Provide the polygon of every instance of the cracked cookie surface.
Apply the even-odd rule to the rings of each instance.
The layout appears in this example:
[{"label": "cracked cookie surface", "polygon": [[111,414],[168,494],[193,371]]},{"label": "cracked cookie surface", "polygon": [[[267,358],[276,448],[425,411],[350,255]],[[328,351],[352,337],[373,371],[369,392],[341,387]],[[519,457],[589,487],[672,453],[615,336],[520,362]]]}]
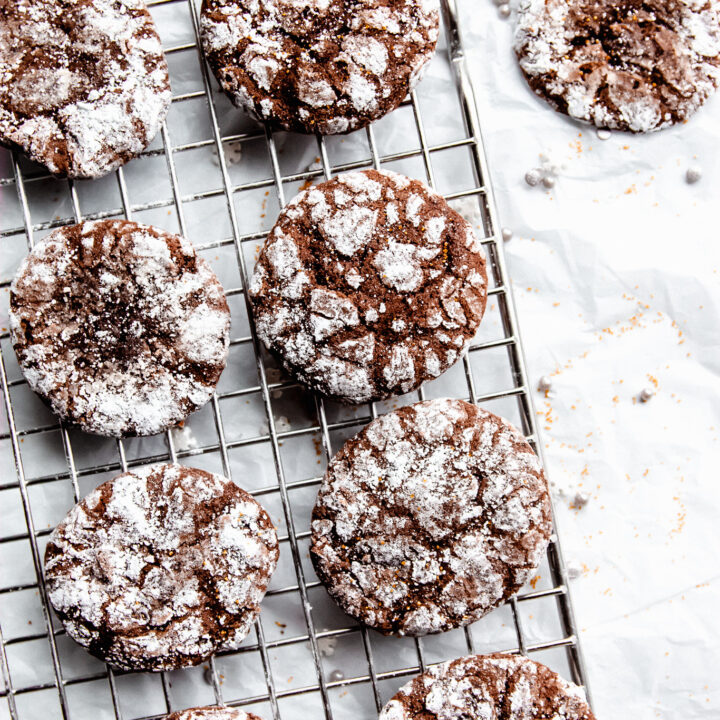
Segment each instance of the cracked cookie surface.
[{"label": "cracked cookie surface", "polygon": [[480,655],[470,656],[433,666],[401,688],[380,713],[379,720],[595,720],[581,688],[565,680],[545,666],[524,657],[499,653],[485,656]]},{"label": "cracked cookie surface", "polygon": [[238,708],[219,706],[206,706],[191,708],[165,716],[164,720],[261,720],[258,716],[251,713],[247,713]]},{"label": "cracked cookie surface", "polygon": [[167,65],[153,20],[142,0],[0,0],[0,143],[19,148],[58,176],[76,178],[95,178],[110,172],[144,150],[159,130],[169,108],[171,94]]},{"label": "cracked cookie surface", "polygon": [[484,313],[487,297],[487,278],[484,251],[471,226],[439,196],[422,183],[391,172],[371,170],[344,174],[300,193],[283,209],[261,252],[249,285],[258,335],[295,378],[328,397],[353,404],[409,392],[428,380],[436,377],[457,361],[473,338]]},{"label": "cracked cookie surface", "polygon": [[559,111],[602,128],[641,132],[650,132],[687,120],[715,90],[720,82],[720,8],[716,2],[704,0],[524,0],[520,4],[515,41],[515,49],[521,68],[533,90]]},{"label": "cracked cookie surface", "polygon": [[49,599],[70,636],[94,655],[120,669],[160,671],[198,664],[218,650],[236,649],[249,631],[278,560],[278,538],[268,514],[251,496],[228,479],[202,470],[175,465],[160,465],[122,474],[99,486],[73,508],[63,522],[51,534],[44,558]]},{"label": "cracked cookie surface", "polygon": [[325,134],[344,133],[361,128],[396,108],[418,81],[421,72],[435,50],[439,32],[439,3],[435,0],[273,0],[204,0],[201,20],[203,47],[210,65],[223,88],[235,104],[246,108],[256,117],[288,130]]},{"label": "cracked cookie surface", "polygon": [[188,240],[158,229],[126,221],[98,221],[60,228],[36,244],[18,270],[11,287],[9,321],[15,353],[30,387],[47,401],[55,413],[86,431],[105,436],[154,435],[178,423],[210,400],[228,357],[230,314],[222,286],[208,264],[198,256]]},{"label": "cracked cookie surface", "polygon": [[343,611],[382,633],[419,636],[468,625],[509,598],[530,578],[543,556],[551,531],[551,511],[547,485],[538,458],[521,434],[504,420],[462,400],[438,399],[407,406],[378,418],[345,444],[328,466],[312,515],[311,557],[317,573]]}]

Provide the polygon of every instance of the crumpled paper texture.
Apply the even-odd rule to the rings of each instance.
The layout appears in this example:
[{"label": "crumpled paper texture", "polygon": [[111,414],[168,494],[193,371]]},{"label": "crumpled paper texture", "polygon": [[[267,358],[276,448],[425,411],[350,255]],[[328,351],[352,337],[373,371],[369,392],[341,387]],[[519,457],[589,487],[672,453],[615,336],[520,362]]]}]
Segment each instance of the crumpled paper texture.
[{"label": "crumpled paper texture", "polygon": [[[720,576],[718,566],[720,500],[716,475],[720,421],[720,250],[717,211],[720,192],[720,97],[715,96],[687,124],[647,136],[616,133],[603,142],[592,127],[578,124],[552,110],[526,86],[512,52],[513,17],[502,20],[491,0],[460,0],[462,28],[475,86],[501,221],[515,233],[505,246],[532,383],[547,374],[552,382],[551,391],[535,395],[541,438],[554,489],[561,541],[572,575],[571,590],[598,718],[716,718],[720,712],[720,685],[716,669],[720,654]],[[554,188],[526,185],[525,172],[537,167],[556,171]],[[692,166],[703,170],[700,182],[687,184],[685,171]],[[648,402],[638,402],[644,388],[655,393]],[[582,508],[576,501],[577,491],[590,497]]]}]

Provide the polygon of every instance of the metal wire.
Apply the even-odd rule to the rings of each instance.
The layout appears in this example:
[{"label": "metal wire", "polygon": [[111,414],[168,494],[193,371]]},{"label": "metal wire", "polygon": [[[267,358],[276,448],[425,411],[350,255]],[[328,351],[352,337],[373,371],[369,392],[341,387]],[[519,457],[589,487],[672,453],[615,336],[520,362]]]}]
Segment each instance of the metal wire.
[{"label": "metal wire", "polygon": [[[18,489],[27,531],[0,537],[0,553],[7,542],[29,541],[36,580],[0,589],[0,595],[34,589],[40,594],[44,629],[3,640],[0,617],[0,666],[3,684],[0,698],[5,698],[12,719],[22,720],[17,699],[30,692],[56,689],[62,719],[72,720],[66,690],[75,685],[106,679],[116,720],[123,720],[117,674],[111,669],[65,678],[56,640],[65,630],[54,626],[43,579],[40,542],[51,531],[35,527],[29,490],[35,485],[70,482],[75,502],[80,498],[79,479],[100,473],[125,470],[142,464],[219,453],[224,474],[231,476],[230,450],[265,442],[270,444],[277,483],[254,490],[255,497],[279,493],[288,534],[279,539],[290,548],[297,582],[269,591],[268,596],[299,596],[305,628],[299,635],[267,641],[261,621],[256,622],[253,642],[249,638],[238,651],[221,655],[259,652],[267,691],[251,697],[224,698],[214,658],[207,672],[216,703],[241,707],[265,701],[274,720],[281,719],[279,699],[318,692],[326,719],[334,718],[329,690],[369,683],[377,711],[382,708],[381,682],[405,678],[427,668],[423,639],[415,640],[416,662],[398,669],[378,671],[370,633],[365,628],[354,626],[320,632],[315,625],[308,592],[321,584],[306,578],[299,543],[310,535],[296,530],[289,491],[319,484],[320,477],[291,481],[286,480],[279,448],[284,439],[319,434],[327,459],[333,454],[331,434],[372,420],[379,412],[373,403],[365,416],[330,423],[323,399],[315,398],[316,421],[307,427],[281,431],[276,427],[271,399],[273,391],[293,389],[295,383],[269,381],[254,327],[250,321],[250,335],[232,339],[232,346],[251,345],[259,383],[218,393],[210,403],[218,441],[177,451],[170,431],[166,437],[166,452],[128,460],[123,441],[117,441],[117,460],[79,469],[69,433],[61,423],[59,428],[68,471],[26,478],[20,444],[27,437],[59,429],[56,423],[17,429],[11,391],[25,380],[9,380],[0,348],[0,381],[8,429],[0,438],[11,443],[15,462],[15,478],[0,479],[0,490]],[[34,224],[26,186],[48,179],[45,173],[25,177],[14,154],[12,162],[13,177],[0,179],[0,188],[15,185],[22,212],[22,226],[0,229],[0,239],[24,233],[30,250],[36,233],[84,220],[123,216],[129,219],[139,212],[165,207],[174,209],[181,233],[186,234],[184,205],[213,196],[225,198],[232,236],[199,246],[200,250],[233,245],[242,284],[226,291],[229,296],[242,295],[249,318],[253,318],[245,292],[249,272],[243,252],[244,244],[263,238],[263,233],[241,233],[234,200],[239,193],[266,188],[274,191],[281,207],[285,201],[285,183],[326,179],[339,172],[412,158],[420,158],[428,184],[435,187],[432,155],[445,149],[468,148],[476,187],[450,195],[446,198],[475,197],[480,207],[492,281],[490,294],[496,299],[504,337],[473,345],[462,360],[466,385],[465,397],[475,403],[515,397],[524,433],[539,453],[533,410],[514,308],[503,258],[502,243],[473,92],[465,62],[454,0],[442,0],[443,17],[455,85],[463,116],[465,138],[430,146],[415,92],[403,104],[411,108],[420,148],[392,154],[380,154],[372,127],[366,129],[370,158],[332,166],[324,138],[317,137],[320,167],[289,175],[283,175],[272,130],[222,136],[211,94],[212,81],[200,53],[198,7],[190,0],[155,0],[148,5],[188,4],[196,41],[166,48],[166,54],[195,50],[202,70],[203,90],[174,96],[174,104],[205,98],[212,129],[212,138],[173,147],[166,124],[161,129],[162,148],[145,152],[145,156],[165,155],[172,193],[172,200],[131,204],[122,168],[116,174],[121,205],[83,216],[75,186],[69,181],[72,215]],[[557,538],[552,538],[548,551],[552,587],[523,594],[509,601],[517,643],[512,647],[499,647],[495,650],[526,654],[563,647],[572,679],[589,693],[567,586],[567,579]],[[200,147],[214,147],[219,159],[222,187],[185,196],[180,193],[175,156]],[[224,149],[227,142],[248,142],[264,139],[273,171],[270,179],[237,185],[232,184]],[[220,401],[260,393],[268,427],[267,432],[233,441],[226,440]],[[7,652],[12,646],[42,639],[49,641],[53,680],[32,685],[14,685]],[[271,670],[269,651],[302,643],[309,644],[316,680],[308,686],[278,690]],[[321,640],[348,636],[359,633],[368,672],[341,679],[326,679],[319,644]],[[495,348],[505,348],[513,386],[481,395],[476,391],[470,356]],[[562,637],[535,643],[529,642],[521,620],[520,604],[545,598],[554,598]],[[161,680],[165,711],[175,710],[169,677],[163,672]],[[471,628],[464,629],[467,653],[476,652]]]}]

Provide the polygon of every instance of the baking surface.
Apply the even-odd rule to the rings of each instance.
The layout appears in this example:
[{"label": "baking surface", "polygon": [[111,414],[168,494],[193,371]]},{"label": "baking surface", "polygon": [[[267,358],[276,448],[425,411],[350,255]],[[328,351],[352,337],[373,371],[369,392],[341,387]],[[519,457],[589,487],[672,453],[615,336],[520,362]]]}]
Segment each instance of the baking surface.
[{"label": "baking surface", "polygon": [[[717,559],[720,494],[717,490],[718,432],[720,428],[720,291],[720,250],[716,216],[720,187],[720,98],[716,95],[686,125],[644,137],[618,133],[603,142],[593,128],[573,123],[534,97],[523,81],[511,50],[513,20],[503,20],[490,0],[461,0],[461,21],[477,94],[501,222],[516,234],[506,247],[532,386],[545,374],[552,378],[550,397],[535,394],[541,437],[553,482],[562,543],[569,568],[582,574],[570,584],[598,718],[716,718],[720,712],[720,684],[716,671],[720,642],[720,582]],[[544,165],[557,168],[555,188],[529,187],[523,179],[527,170]],[[686,183],[686,169],[698,166],[704,177],[694,185]],[[574,501],[577,490],[590,494],[588,503],[580,510]],[[636,402],[644,387],[656,393],[647,403]]]},{"label": "baking surface", "polygon": [[[206,80],[195,43],[197,20],[186,0],[157,0],[151,4],[170,64],[174,100],[166,126],[149,150],[118,173],[93,182],[56,181],[22,159],[16,166],[10,153],[0,150],[0,377],[7,403],[0,416],[0,457],[7,471],[0,481],[0,613],[4,651],[0,656],[0,718],[143,719],[194,705],[222,701],[258,712],[263,718],[376,718],[379,709],[407,679],[429,664],[473,652],[523,651],[569,678],[583,681],[557,543],[521,595],[468,628],[418,640],[383,637],[358,627],[337,609],[315,577],[308,556],[310,513],[327,457],[374,416],[403,403],[449,395],[469,398],[519,425],[533,443],[535,432],[503,263],[495,237],[492,203],[474,136],[467,131],[445,40],[411,100],[364,132],[319,142],[313,137],[265,132],[215,91],[208,106]],[[341,171],[376,165],[428,181],[477,226],[489,259],[489,303],[485,318],[467,357],[421,391],[386,403],[350,408],[319,401],[286,379],[264,353],[258,363],[242,285],[279,208],[302,185]],[[166,436],[115,442],[64,428],[29,390],[17,366],[6,329],[8,283],[29,246],[57,226],[90,218],[123,216],[185,234],[216,271],[228,295],[233,320],[229,363],[212,402]],[[262,606],[261,620],[238,652],[221,653],[207,666],[157,675],[112,672],[68,639],[55,619],[49,635],[36,576],[48,534],[78,498],[121,469],[171,459],[227,475],[254,494],[277,524],[281,545],[280,562]]]}]

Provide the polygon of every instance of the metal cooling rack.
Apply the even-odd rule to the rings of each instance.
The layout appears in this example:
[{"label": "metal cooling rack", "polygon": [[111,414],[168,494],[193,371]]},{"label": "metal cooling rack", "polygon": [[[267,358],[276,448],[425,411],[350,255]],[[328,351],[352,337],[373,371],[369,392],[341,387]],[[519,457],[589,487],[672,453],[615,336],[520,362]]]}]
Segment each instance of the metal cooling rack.
[{"label": "metal cooling rack", "polygon": [[[158,0],[149,2],[165,44],[175,91],[171,112],[157,142],[139,158],[107,179],[93,183],[59,182],[9,152],[0,150],[0,285],[5,318],[9,283],[17,264],[35,240],[56,227],[89,219],[124,217],[159,224],[186,234],[222,277],[233,313],[231,357],[215,398],[183,428],[159,438],[112,441],[89,437],[62,425],[33,397],[16,366],[6,327],[0,335],[0,378],[6,417],[0,420],[0,454],[7,471],[0,480],[0,719],[67,718],[151,718],[189,706],[217,702],[252,710],[267,718],[373,718],[398,687],[429,664],[474,652],[504,651],[531,655],[587,688],[559,545],[554,536],[537,578],[514,599],[469,628],[420,639],[384,638],[351,622],[328,599],[308,560],[309,514],[325,461],[344,441],[386,408],[428,397],[454,394],[500,412],[520,427],[538,451],[533,407],[502,250],[499,225],[453,0],[442,0],[445,35],[429,76],[389,118],[347,138],[309,138],[262,130],[229,106],[210,77],[197,48],[198,9],[192,0]],[[281,374],[258,344],[243,290],[255,249],[271,225],[276,211],[300,186],[354,168],[385,166],[422,178],[475,216],[489,258],[490,292],[488,312],[476,342],[455,369],[417,392],[397,400],[353,409],[337,406],[308,394]],[[121,469],[169,459],[224,473],[248,489],[272,512],[281,537],[281,562],[253,631],[239,651],[217,655],[204,667],[156,675],[114,672],[71,643],[49,609],[42,573],[43,549],[51,528],[83,494]]]}]

